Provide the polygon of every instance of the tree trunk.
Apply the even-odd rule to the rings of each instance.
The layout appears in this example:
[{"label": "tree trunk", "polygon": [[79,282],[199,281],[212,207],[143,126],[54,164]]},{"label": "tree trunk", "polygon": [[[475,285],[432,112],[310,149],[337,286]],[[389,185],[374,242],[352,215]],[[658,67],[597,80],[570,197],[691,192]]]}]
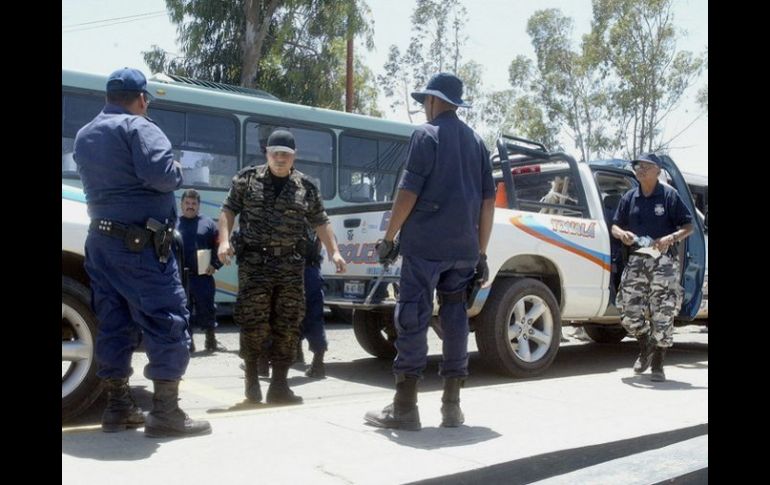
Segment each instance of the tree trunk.
[{"label": "tree trunk", "polygon": [[262,56],[262,49],[270,22],[281,0],[270,0],[268,4],[262,10],[264,0],[246,0],[244,4],[245,28],[245,32],[243,49],[243,59],[241,79],[241,86],[252,88],[256,88],[256,81],[259,63]]}]

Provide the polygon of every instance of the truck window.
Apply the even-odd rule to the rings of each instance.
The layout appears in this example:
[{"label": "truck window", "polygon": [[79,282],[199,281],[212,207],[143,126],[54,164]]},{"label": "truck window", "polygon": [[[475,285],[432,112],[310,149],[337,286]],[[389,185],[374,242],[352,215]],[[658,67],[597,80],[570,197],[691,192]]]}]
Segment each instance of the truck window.
[{"label": "truck window", "polygon": [[[573,174],[566,162],[553,162],[538,164],[539,170],[530,170],[523,167],[513,169],[514,185],[519,204],[521,210],[557,215],[578,217],[583,214],[579,208],[578,192]],[[549,204],[545,208],[543,204]]]}]

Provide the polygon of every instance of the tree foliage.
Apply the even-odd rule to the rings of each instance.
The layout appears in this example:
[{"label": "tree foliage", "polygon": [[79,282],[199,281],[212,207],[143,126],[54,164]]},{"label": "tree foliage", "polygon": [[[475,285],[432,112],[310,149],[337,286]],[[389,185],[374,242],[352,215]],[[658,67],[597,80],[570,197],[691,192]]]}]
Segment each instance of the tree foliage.
[{"label": "tree foliage", "polygon": [[[175,57],[155,46],[143,55],[152,72],[165,72],[219,82],[263,89],[286,101],[334,109],[344,109],[346,41],[348,34],[363,38],[368,49],[373,47],[373,30],[369,8],[363,0],[235,0],[228,2],[217,0],[165,0],[172,21],[177,25],[178,39],[182,53]],[[354,100],[354,112],[378,114],[373,74],[356,57],[354,86],[361,88]]]},{"label": "tree foliage", "polygon": [[[390,46],[387,60],[383,68],[385,73],[377,77],[385,96],[391,100],[390,109],[404,108],[411,122],[413,114],[421,112],[423,108],[410,98],[410,92],[424,88],[431,75],[441,72],[454,73],[464,81],[465,86],[464,99],[471,103],[479,103],[483,94],[481,87],[482,68],[479,64],[472,61],[463,64],[462,50],[467,38],[463,28],[467,21],[467,10],[460,0],[417,0],[411,17],[412,29],[412,36],[405,53],[394,45]],[[472,123],[477,113],[469,111],[463,111],[459,113]]]}]

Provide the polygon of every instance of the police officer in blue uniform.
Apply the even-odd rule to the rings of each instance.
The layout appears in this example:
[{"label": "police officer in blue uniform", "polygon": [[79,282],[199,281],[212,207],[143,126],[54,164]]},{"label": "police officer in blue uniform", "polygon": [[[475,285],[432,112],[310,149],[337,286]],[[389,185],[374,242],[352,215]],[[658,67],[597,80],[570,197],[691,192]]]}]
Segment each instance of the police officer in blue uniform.
[{"label": "police officer in blue uniform", "polygon": [[326,376],[325,371],[324,356],[328,346],[324,325],[324,298],[323,285],[324,281],[321,270],[322,257],[320,253],[321,249],[321,240],[309,229],[308,234],[308,249],[305,257],[304,280],[305,298],[305,314],[302,324],[302,337],[308,340],[309,347],[313,354],[311,365],[304,374],[308,377],[322,379]]},{"label": "police officer in blue uniform", "polygon": [[[194,327],[204,328],[205,334],[205,342],[204,347],[206,351],[224,351],[228,350],[216,338],[215,330],[217,326],[216,315],[215,295],[216,289],[213,275],[222,265],[217,256],[218,240],[218,231],[217,224],[209,217],[200,213],[200,195],[195,189],[188,189],[183,192],[181,200],[182,215],[179,219],[177,227],[184,242],[184,260],[188,273],[189,289],[188,308],[190,312],[190,352],[195,352],[193,333]],[[210,262],[206,268],[198,268],[198,254],[200,250],[208,251],[210,258]]]},{"label": "police officer in blue uniform", "polygon": [[427,332],[433,309],[433,293],[437,289],[443,333],[443,360],[439,372],[444,378],[444,392],[442,398],[442,427],[456,427],[464,422],[458,394],[468,373],[467,341],[468,337],[467,290],[475,279],[483,283],[488,277],[486,250],[492,228],[495,193],[488,151],[479,135],[457,117],[456,107],[471,107],[462,101],[463,83],[453,74],[439,73],[432,77],[424,91],[412,93],[412,97],[424,106],[428,122],[416,129],[412,135],[405,169],[393,207],[391,219],[383,240],[377,245],[381,263],[392,262],[399,253],[393,239],[400,229],[400,251],[403,256],[398,299],[395,316],[397,354],[393,366],[396,382],[396,393],[392,402],[381,411],[370,411],[365,416],[365,422],[380,427],[419,430],[421,426],[417,404],[417,386],[427,362]]},{"label": "police officer in blue uniform", "polygon": [[[621,322],[624,328],[640,342],[640,353],[633,366],[634,373],[641,374],[651,365],[651,381],[666,381],[663,366],[666,349],[673,345],[673,322],[681,307],[683,295],[679,257],[677,249],[678,243],[693,233],[692,215],[675,189],[658,181],[663,161],[655,153],[646,153],[631,161],[639,184],[623,195],[613,218],[612,235],[630,248],[630,255],[622,276],[617,300],[621,313]],[[643,243],[646,238],[650,244]]]},{"label": "police officer in blue uniform", "polygon": [[[173,160],[171,142],[146,114],[151,98],[145,76],[136,69],[123,68],[114,72],[108,77],[106,103],[103,110],[77,133],[73,155],[82,181],[91,222],[85,246],[86,259],[85,268],[90,279],[93,306],[100,323],[95,352],[99,367],[98,376],[104,380],[108,394],[108,404],[102,418],[102,431],[113,432],[145,425],[145,435],[150,437],[181,436],[208,433],[211,429],[208,421],[192,421],[178,406],[178,386],[189,360],[187,329],[189,315],[176,261],[170,248],[177,215],[173,191],[182,184],[181,164]],[[129,393],[128,379],[132,373],[131,357],[138,344],[137,334],[141,329],[149,360],[143,374],[154,382],[153,408],[145,419]]]}]

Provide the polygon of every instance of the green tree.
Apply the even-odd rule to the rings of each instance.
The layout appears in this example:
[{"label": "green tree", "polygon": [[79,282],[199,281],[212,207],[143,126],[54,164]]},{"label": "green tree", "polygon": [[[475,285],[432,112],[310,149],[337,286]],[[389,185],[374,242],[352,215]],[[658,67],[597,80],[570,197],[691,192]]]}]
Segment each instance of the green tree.
[{"label": "green tree", "polygon": [[[333,109],[344,109],[345,77],[345,41],[349,31],[355,36],[363,38],[368,49],[373,47],[373,30],[369,8],[363,0],[235,0],[227,3],[217,0],[165,0],[172,21],[176,24],[182,55],[174,57],[155,46],[143,55],[152,72],[164,72],[219,82],[263,89],[286,101]],[[374,85],[374,77],[356,56],[354,85],[364,89],[355,98],[353,111],[370,114],[378,114]]]},{"label": "green tree", "polygon": [[[464,81],[465,87],[464,99],[473,104],[481,104],[483,96],[481,86],[482,68],[477,62],[462,63],[462,49],[467,39],[463,27],[467,22],[467,10],[459,0],[417,0],[411,19],[412,27],[412,36],[407,50],[402,54],[395,44],[390,47],[387,61],[383,67],[385,72],[377,78],[392,109],[404,107],[411,123],[412,115],[422,111],[422,107],[411,99],[410,92],[423,88],[431,76],[439,72],[453,72]],[[459,113],[471,124],[479,118],[475,112],[463,111]]]},{"label": "green tree", "polygon": [[703,57],[690,52],[678,50],[676,44],[678,34],[675,26],[671,0],[593,0],[592,32],[584,39],[585,50],[592,63],[602,69],[603,75],[611,77],[616,83],[610,93],[612,116],[617,128],[616,137],[623,145],[626,156],[633,156],[642,151],[665,150],[674,139],[663,139],[662,128],[664,120],[679,104],[686,90],[700,74],[704,63]]}]

